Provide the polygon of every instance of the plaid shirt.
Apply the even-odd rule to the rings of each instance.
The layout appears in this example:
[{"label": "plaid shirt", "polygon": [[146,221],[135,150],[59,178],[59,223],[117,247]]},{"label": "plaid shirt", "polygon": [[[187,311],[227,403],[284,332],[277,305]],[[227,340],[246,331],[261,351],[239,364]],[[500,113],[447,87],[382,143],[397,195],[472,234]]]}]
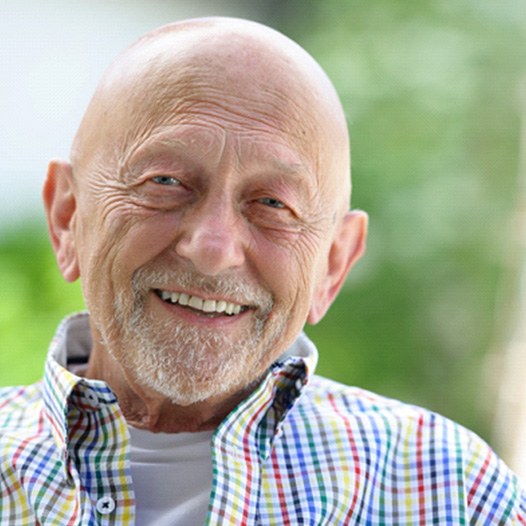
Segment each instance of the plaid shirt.
[{"label": "plaid shirt", "polygon": [[[274,365],[260,387],[228,416],[215,432],[212,442],[213,480],[207,524],[214,525],[448,525],[499,525],[526,524],[526,497],[511,473],[481,439],[448,420],[424,410],[313,376],[317,350],[303,335],[290,353]],[[128,429],[114,395],[104,382],[82,379],[66,369],[66,363],[84,361],[91,345],[86,315],[77,315],[66,320],[60,327],[50,349],[43,381],[30,387],[0,389],[0,524],[8,526],[45,525],[134,525],[134,496],[128,456]]]}]

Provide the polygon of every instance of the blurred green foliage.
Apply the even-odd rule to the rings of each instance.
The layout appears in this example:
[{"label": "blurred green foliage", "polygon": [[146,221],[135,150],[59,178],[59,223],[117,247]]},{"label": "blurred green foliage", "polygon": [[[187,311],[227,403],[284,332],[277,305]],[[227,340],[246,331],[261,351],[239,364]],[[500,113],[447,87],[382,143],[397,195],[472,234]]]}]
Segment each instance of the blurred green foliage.
[{"label": "blurred green foliage", "polygon": [[[517,1],[471,0],[377,0],[368,3],[362,0],[296,1],[269,2],[264,20],[294,38],[318,59],[335,83],[348,114],[353,146],[353,205],[368,211],[371,219],[368,254],[356,267],[338,300],[322,324],[307,329],[320,348],[320,374],[429,407],[456,419],[488,438],[491,402],[481,374],[484,357],[503,330],[496,325],[496,298],[504,271],[502,253],[513,250],[506,237],[517,181],[517,153],[519,125],[516,97],[526,61],[525,31],[526,3]],[[47,344],[63,314],[82,308],[79,285],[65,285],[58,275],[43,227],[31,225],[9,233],[0,242],[0,385],[32,381],[40,376]]]},{"label": "blurred green foliage", "polygon": [[53,336],[57,324],[64,315],[81,309],[83,304],[79,284],[70,285],[64,282],[57,269],[46,231],[42,224],[33,223],[3,234],[0,242],[0,385],[13,385],[35,381],[41,377],[48,344]]}]

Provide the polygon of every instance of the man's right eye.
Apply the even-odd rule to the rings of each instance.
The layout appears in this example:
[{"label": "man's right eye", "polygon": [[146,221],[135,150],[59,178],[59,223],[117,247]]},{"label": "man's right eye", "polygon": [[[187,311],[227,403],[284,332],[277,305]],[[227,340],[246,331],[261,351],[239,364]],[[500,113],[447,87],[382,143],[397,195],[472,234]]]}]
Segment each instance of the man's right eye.
[{"label": "man's right eye", "polygon": [[181,185],[181,183],[177,178],[170,176],[156,176],[151,179],[154,183],[161,185],[170,186],[177,186]]}]

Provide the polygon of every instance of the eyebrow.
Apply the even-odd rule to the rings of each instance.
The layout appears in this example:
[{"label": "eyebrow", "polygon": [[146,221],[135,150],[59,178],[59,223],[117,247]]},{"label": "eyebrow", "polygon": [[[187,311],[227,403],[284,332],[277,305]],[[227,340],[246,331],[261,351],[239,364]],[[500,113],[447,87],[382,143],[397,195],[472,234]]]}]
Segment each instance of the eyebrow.
[{"label": "eyebrow", "polygon": [[[120,166],[120,177],[125,180],[130,175],[140,172],[142,166],[150,166],[157,160],[161,163],[164,158],[167,165],[178,160],[190,160],[194,165],[199,164],[200,156],[193,154],[185,140],[173,136],[169,137],[163,136],[163,131],[148,137],[145,141],[132,148],[125,156]],[[315,174],[310,167],[300,161],[294,151],[284,148],[290,152],[290,156],[296,158],[289,161],[275,152],[267,152],[267,154],[258,156],[260,160],[267,165],[266,171],[274,172],[278,175],[285,175],[294,177],[303,182],[306,180],[305,175],[310,175],[315,179]],[[132,164],[134,169],[129,169]]]},{"label": "eyebrow", "polygon": [[[181,142],[171,140],[169,145],[165,141],[153,143],[148,140],[141,144],[126,155],[120,165],[119,170],[120,178],[124,180],[132,176],[141,172],[145,167],[163,163],[167,164],[186,158],[195,163],[196,159],[185,151],[185,145]],[[174,148],[176,142],[179,148]]]},{"label": "eyebrow", "polygon": [[305,165],[299,162],[288,162],[283,160],[278,157],[271,155],[267,160],[277,171],[284,174],[288,174],[299,177],[310,171]]}]

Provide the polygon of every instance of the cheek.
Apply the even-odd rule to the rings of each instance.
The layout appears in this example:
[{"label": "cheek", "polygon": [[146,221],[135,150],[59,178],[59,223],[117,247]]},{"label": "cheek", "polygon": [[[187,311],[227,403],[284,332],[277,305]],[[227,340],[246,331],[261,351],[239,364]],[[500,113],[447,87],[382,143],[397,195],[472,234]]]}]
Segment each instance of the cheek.
[{"label": "cheek", "polygon": [[79,221],[78,237],[80,272],[84,296],[88,309],[93,312],[106,312],[113,307],[115,295],[129,290],[133,272],[149,261],[165,248],[166,243],[165,238],[170,229],[162,230],[162,222],[155,221],[153,217],[144,217],[140,214],[114,213],[102,219],[100,214],[94,213],[87,216],[88,222]]},{"label": "cheek", "polygon": [[177,214],[146,210],[131,206],[126,209],[122,209],[105,217],[103,221],[92,232],[91,252],[96,260],[94,264],[109,265],[118,265],[114,272],[132,272],[148,262],[154,257],[170,247],[175,238],[178,222]]},{"label": "cheek", "polygon": [[274,243],[265,238],[255,239],[254,244],[256,252],[255,261],[258,271],[274,294],[276,301],[289,310],[304,311],[308,310],[317,279],[319,255],[322,248],[318,238],[311,236],[305,236],[301,235],[286,243]]}]

